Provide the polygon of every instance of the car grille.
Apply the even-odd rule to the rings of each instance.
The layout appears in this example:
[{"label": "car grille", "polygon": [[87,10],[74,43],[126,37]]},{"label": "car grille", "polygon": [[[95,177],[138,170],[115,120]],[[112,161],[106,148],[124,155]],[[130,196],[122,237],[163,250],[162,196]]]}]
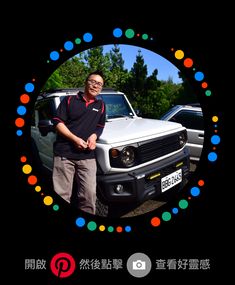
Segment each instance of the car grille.
[{"label": "car grille", "polygon": [[138,153],[139,161],[142,163],[147,162],[171,153],[180,149],[181,148],[179,138],[179,134],[175,134],[173,135],[169,135],[163,138],[161,136],[161,138],[145,142],[140,143],[138,149]]}]

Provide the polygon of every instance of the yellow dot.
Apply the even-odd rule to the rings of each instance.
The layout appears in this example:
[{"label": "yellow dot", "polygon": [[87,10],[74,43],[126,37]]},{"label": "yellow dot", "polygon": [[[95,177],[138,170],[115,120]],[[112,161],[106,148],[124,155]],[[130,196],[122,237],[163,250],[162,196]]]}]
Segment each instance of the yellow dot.
[{"label": "yellow dot", "polygon": [[213,116],[212,119],[213,122],[217,122],[218,121],[218,117],[217,116]]},{"label": "yellow dot", "polygon": [[106,226],[103,225],[99,226],[99,230],[102,231],[106,230],[105,229],[105,227]]},{"label": "yellow dot", "polygon": [[23,166],[22,169],[23,173],[27,174],[31,173],[32,169],[32,167],[28,164],[27,164]]},{"label": "yellow dot", "polygon": [[53,198],[51,196],[47,196],[45,197],[44,197],[43,201],[45,205],[49,206],[50,205],[53,203]]},{"label": "yellow dot", "polygon": [[41,191],[41,187],[40,186],[36,186],[35,189],[36,192],[40,192]]},{"label": "yellow dot", "polygon": [[181,50],[177,50],[175,53],[175,57],[178,59],[182,59],[184,56],[184,52]]}]

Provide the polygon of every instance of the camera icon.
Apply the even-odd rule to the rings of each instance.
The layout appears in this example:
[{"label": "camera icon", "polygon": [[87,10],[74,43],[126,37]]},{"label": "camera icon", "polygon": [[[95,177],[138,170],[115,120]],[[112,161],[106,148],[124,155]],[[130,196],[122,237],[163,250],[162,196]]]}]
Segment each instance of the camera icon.
[{"label": "camera icon", "polygon": [[133,261],[132,265],[132,269],[135,270],[146,270],[146,263],[145,261],[137,260],[135,261]]}]

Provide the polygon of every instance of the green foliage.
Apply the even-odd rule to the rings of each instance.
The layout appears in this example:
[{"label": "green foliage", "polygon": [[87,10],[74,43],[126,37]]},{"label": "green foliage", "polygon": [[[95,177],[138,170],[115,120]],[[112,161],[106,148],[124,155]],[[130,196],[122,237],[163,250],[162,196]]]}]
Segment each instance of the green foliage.
[{"label": "green foliage", "polygon": [[139,110],[143,117],[158,118],[171,107],[178,104],[197,102],[197,98],[192,88],[186,78],[180,72],[179,76],[182,78],[183,84],[174,84],[170,76],[167,81],[160,81],[157,79],[158,73],[158,68],[155,69],[150,76],[147,76],[148,72],[145,62],[140,50],[136,56],[136,60],[133,65],[130,71],[124,68],[124,61],[119,47],[116,43],[109,53],[103,54],[103,46],[92,48],[73,57],[62,64],[50,77],[43,88],[42,91],[49,89],[62,88],[74,88],[83,87],[87,76],[91,72],[98,69],[104,73],[105,85],[106,87],[110,87],[123,92],[127,95],[134,108]]}]

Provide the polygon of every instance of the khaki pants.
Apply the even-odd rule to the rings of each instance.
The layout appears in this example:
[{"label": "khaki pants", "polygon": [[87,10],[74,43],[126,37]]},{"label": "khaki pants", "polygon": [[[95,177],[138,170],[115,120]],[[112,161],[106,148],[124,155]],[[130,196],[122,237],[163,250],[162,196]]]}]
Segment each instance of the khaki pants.
[{"label": "khaki pants", "polygon": [[78,198],[78,208],[88,213],[95,214],[96,194],[96,173],[97,169],[96,160],[94,159],[76,160],[72,160],[57,156],[54,157],[53,176],[53,184],[55,192],[61,196],[65,200],[69,203],[71,202],[71,199],[73,187],[73,181],[74,177],[78,182],[77,184],[76,194]]}]

